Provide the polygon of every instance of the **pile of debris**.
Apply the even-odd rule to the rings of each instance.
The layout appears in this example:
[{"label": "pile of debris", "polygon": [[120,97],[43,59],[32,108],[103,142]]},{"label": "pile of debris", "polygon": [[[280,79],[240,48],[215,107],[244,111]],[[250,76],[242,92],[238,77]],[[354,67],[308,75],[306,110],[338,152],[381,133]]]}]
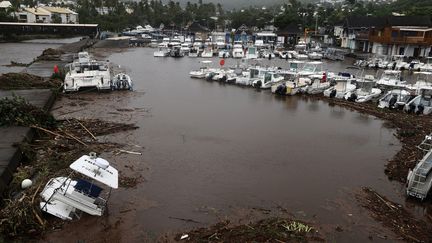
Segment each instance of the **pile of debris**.
[{"label": "pile of debris", "polygon": [[269,218],[248,224],[236,225],[231,225],[229,221],[221,222],[207,228],[199,228],[183,234],[178,234],[175,238],[177,241],[198,242],[297,242],[320,241],[324,241],[324,240],[313,227],[303,222],[291,219],[275,218]]},{"label": "pile of debris", "polygon": [[370,211],[373,218],[392,230],[397,235],[407,242],[429,242],[432,238],[432,228],[430,222],[426,222],[418,219],[406,210],[403,206],[391,201],[385,197],[378,194],[377,192],[370,188],[363,188],[362,192],[357,195],[357,199],[360,201],[361,205]]},{"label": "pile of debris", "polygon": [[44,78],[34,75],[26,73],[7,73],[0,76],[0,89],[5,90],[28,89],[39,89],[43,88],[52,89],[59,89],[63,83],[61,79],[51,79],[53,78],[48,79]]},{"label": "pile of debris", "polygon": [[63,51],[58,49],[48,48],[49,49],[45,49],[42,53],[42,55],[38,56],[37,59],[39,61],[57,61],[61,60],[61,55],[65,53]]},{"label": "pile of debris", "polygon": [[[0,211],[0,235],[9,238],[38,235],[58,224],[44,219],[39,208],[39,194],[49,179],[53,177],[63,176],[68,173],[70,164],[82,155],[93,151],[99,153],[116,151],[124,147],[124,145],[110,142],[100,141],[97,136],[123,131],[132,130],[138,128],[133,124],[123,124],[103,121],[94,119],[90,120],[64,120],[56,121],[49,115],[34,117],[29,114],[40,114],[44,112],[24,102],[24,109],[21,105],[9,111],[15,114],[15,120],[11,118],[5,121],[4,116],[0,117],[0,123],[4,125],[20,124],[34,128],[37,132],[34,142],[26,142],[19,145],[26,159],[22,161],[5,195]],[[21,191],[21,181],[28,178],[32,180],[34,186]],[[17,117],[22,117],[22,110],[29,113],[22,123]],[[13,120],[16,122],[8,122]]]}]

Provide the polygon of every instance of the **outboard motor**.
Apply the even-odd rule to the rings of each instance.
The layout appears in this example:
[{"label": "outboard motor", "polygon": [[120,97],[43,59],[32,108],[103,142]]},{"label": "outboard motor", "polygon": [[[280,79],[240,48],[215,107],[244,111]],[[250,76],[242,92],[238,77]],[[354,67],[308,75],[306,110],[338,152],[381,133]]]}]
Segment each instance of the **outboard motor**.
[{"label": "outboard motor", "polygon": [[279,95],[283,95],[286,94],[286,89],[287,89],[285,85],[281,84],[282,85],[279,85],[276,89],[275,93]]},{"label": "outboard motor", "polygon": [[424,105],[420,104],[417,106],[417,109],[416,114],[419,115],[423,114],[425,106],[424,108]]},{"label": "outboard motor", "polygon": [[333,90],[332,90],[329,96],[330,98],[334,98],[336,95],[337,91],[335,89]]},{"label": "outboard motor", "polygon": [[225,82],[227,80],[227,76],[225,75],[224,75],[220,78],[219,79],[220,82]]},{"label": "outboard motor", "polygon": [[396,107],[395,106],[395,105],[397,101],[397,96],[396,95],[392,96],[392,97],[389,101],[389,108],[398,108]]},{"label": "outboard motor", "polygon": [[416,109],[416,105],[412,103],[413,104],[410,104],[408,108],[407,113],[414,113]]},{"label": "outboard motor", "polygon": [[355,93],[351,93],[351,94],[348,99],[348,101],[354,102],[357,98],[357,95]]},{"label": "outboard motor", "polygon": [[256,82],[256,84],[255,82],[253,86],[256,88],[261,88],[262,84],[262,81],[260,80]]}]

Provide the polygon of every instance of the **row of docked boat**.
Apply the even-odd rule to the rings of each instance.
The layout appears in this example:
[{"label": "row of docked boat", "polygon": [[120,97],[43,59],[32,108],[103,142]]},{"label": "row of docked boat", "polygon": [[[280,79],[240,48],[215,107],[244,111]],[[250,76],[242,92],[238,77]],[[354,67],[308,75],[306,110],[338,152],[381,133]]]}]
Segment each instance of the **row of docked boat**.
[{"label": "row of docked boat", "polygon": [[157,50],[153,52],[154,57],[185,57],[183,56],[195,57],[210,58],[216,56],[223,58],[236,58],[255,59],[259,58],[272,59],[278,57],[282,59],[293,59],[304,60],[308,59],[313,60],[321,60],[326,56],[321,51],[321,49],[313,49],[309,51],[301,50],[292,50],[288,51],[275,49],[258,47],[253,45],[249,45],[247,46],[243,45],[241,41],[234,42],[234,45],[226,45],[223,39],[215,44],[211,43],[205,43],[196,40],[193,43],[190,38],[186,38],[182,43],[178,37],[172,38],[164,38],[162,42],[157,44]]},{"label": "row of docked boat", "polygon": [[107,61],[100,61],[92,59],[88,53],[89,52],[78,52],[78,58],[65,66],[66,73],[63,85],[64,92],[75,92],[84,89],[97,89],[98,91],[109,90],[133,90],[133,85],[131,77],[125,73],[114,73],[109,62]]},{"label": "row of docked boat", "polygon": [[378,108],[404,109],[407,112],[426,115],[432,113],[432,72],[414,72],[418,79],[414,84],[409,84],[405,81],[401,81],[401,71],[389,70],[385,70],[379,79],[371,75],[364,74],[364,70],[357,69],[357,75],[354,75],[349,72],[328,72],[324,67],[324,63],[319,61],[314,61],[306,62],[295,60],[290,61],[286,69],[274,67],[264,67],[257,65],[250,65],[246,67],[237,66],[232,68],[215,68],[211,67],[212,62],[209,60],[200,61],[202,67],[198,70],[194,70],[189,73],[190,77],[222,82],[264,89],[270,89],[272,93],[279,95],[313,94],[322,94],[327,97],[347,100],[360,103],[371,101],[378,101]]},{"label": "row of docked boat", "polygon": [[427,71],[432,72],[432,57],[427,57],[425,62],[421,62],[418,58],[410,61],[406,61],[404,55],[394,55],[392,56],[375,56],[371,58],[364,60],[357,60],[354,65],[362,67],[373,68],[387,69],[398,70],[408,70]]}]

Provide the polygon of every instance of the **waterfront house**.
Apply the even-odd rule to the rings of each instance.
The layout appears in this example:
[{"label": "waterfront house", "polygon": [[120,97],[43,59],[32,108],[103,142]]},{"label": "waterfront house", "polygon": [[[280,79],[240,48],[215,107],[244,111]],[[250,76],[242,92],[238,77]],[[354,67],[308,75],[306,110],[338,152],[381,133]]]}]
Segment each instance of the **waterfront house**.
[{"label": "waterfront house", "polygon": [[408,57],[412,57],[416,58],[421,57],[432,56],[432,52],[431,48],[432,44],[432,25],[430,16],[391,16],[386,18],[386,23],[380,26],[376,26],[370,29],[368,38],[372,45],[372,53],[383,55],[402,55]]},{"label": "waterfront house", "polygon": [[369,30],[376,27],[385,26],[386,21],[386,17],[358,16],[351,16],[347,17],[344,23],[342,33],[338,28],[338,31],[341,47],[349,49],[352,52],[358,51],[365,52],[370,52],[372,46],[371,45],[369,39]]},{"label": "waterfront house", "polygon": [[193,22],[186,28],[189,34],[193,36],[194,38],[194,40],[198,38],[204,40],[206,40],[208,37],[209,31],[210,33],[209,29],[203,26],[197,22]]},{"label": "waterfront house", "polygon": [[54,16],[56,16],[58,20],[62,21],[59,23],[78,23],[78,14],[75,12],[67,8],[57,7],[50,7],[44,6],[40,8],[42,8],[46,10],[51,13],[51,22],[53,22]]},{"label": "waterfront house", "polygon": [[249,28],[244,24],[237,28],[234,34],[234,41],[241,41],[245,46],[248,42],[252,42],[252,34]]},{"label": "waterfront house", "polygon": [[303,37],[304,33],[301,27],[296,25],[287,25],[276,32],[278,40],[278,42],[282,43],[285,45],[293,46],[296,45],[300,37]]},{"label": "waterfront house", "polygon": [[54,22],[63,23],[78,23],[78,14],[73,11],[66,8],[55,7],[39,6],[41,7],[28,8],[24,8],[20,11],[16,13],[20,22],[35,23],[50,23]]},{"label": "waterfront house", "polygon": [[51,21],[51,13],[48,11],[44,9],[39,7],[34,7],[36,8],[25,8],[15,14],[18,16],[18,20],[21,22],[34,23],[50,23]]}]

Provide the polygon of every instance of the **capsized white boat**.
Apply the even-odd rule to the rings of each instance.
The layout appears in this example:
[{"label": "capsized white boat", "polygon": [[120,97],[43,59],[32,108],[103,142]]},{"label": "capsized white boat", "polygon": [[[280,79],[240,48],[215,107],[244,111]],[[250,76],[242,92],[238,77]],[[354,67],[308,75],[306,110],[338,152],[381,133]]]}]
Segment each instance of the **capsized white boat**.
[{"label": "capsized white boat", "polygon": [[[88,155],[83,155],[69,166],[73,171],[77,172],[82,176],[89,178],[91,180],[78,179],[67,177],[58,177],[50,179],[43,190],[40,194],[42,198],[40,205],[41,210],[64,220],[71,220],[76,217],[79,218],[79,213],[84,212],[91,215],[98,216],[102,216],[107,206],[107,203],[112,189],[118,189],[118,171],[113,167],[104,159],[97,157],[95,153],[91,153]],[[103,197],[103,188],[96,184],[95,181],[110,188],[108,193]]]},{"label": "capsized white boat", "polygon": [[417,164],[414,169],[409,171],[407,178],[407,183],[406,192],[408,196],[416,197],[422,200],[426,198],[432,185],[432,150],[429,150],[426,154]]}]

